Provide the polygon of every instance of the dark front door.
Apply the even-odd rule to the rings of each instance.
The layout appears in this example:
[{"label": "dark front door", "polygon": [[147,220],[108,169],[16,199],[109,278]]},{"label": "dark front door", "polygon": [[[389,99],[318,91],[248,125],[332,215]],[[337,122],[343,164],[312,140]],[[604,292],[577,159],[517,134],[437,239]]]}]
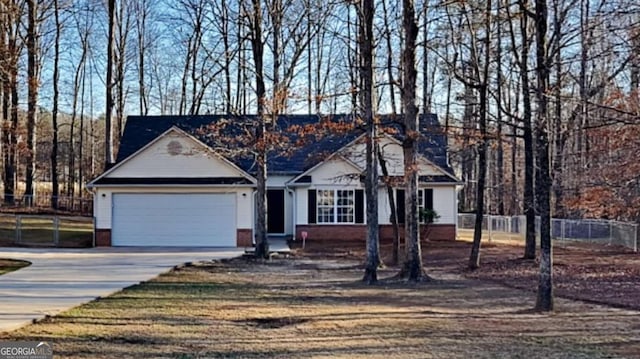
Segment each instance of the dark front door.
[{"label": "dark front door", "polygon": [[285,231],[285,191],[281,189],[275,189],[273,190],[268,190],[267,193],[268,219],[267,223],[268,233],[275,234],[283,234]]}]

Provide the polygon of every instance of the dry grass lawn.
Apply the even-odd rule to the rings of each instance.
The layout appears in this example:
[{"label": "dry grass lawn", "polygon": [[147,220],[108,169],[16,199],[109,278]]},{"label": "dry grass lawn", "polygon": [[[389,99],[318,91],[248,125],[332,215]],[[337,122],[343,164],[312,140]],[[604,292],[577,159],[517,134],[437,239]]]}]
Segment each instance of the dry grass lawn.
[{"label": "dry grass lawn", "polygon": [[[247,262],[241,259],[183,267],[152,280],[10,333],[0,334],[0,340],[47,340],[53,343],[57,358],[370,358],[609,358],[640,357],[640,324],[638,312],[561,299],[557,301],[558,309],[555,314],[537,314],[529,311],[534,301],[534,293],[508,288],[489,282],[477,281],[435,270],[431,272],[438,281],[416,285],[408,285],[389,280],[372,287],[360,284],[361,271],[355,262],[326,259],[293,258],[264,263]],[[382,270],[382,277],[391,277],[395,270]]]}]

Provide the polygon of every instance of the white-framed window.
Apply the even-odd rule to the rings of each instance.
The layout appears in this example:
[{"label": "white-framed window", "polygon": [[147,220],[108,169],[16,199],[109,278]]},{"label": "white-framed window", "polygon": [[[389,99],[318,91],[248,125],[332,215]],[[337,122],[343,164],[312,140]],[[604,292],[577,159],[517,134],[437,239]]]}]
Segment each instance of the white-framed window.
[{"label": "white-framed window", "polygon": [[328,190],[317,190],[317,223],[321,224],[334,223],[355,223],[355,190],[338,190],[330,189]]},{"label": "white-framed window", "polygon": [[334,223],[335,219],[335,194],[334,190],[317,190],[317,223]]}]

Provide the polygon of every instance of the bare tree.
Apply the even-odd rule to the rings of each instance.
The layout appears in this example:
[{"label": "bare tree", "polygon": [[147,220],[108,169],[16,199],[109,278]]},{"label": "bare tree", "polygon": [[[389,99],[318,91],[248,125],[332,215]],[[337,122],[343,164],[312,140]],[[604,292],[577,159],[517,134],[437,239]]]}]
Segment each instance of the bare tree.
[{"label": "bare tree", "polygon": [[403,142],[405,193],[405,232],[406,254],[405,261],[400,276],[413,282],[423,280],[427,277],[423,269],[419,230],[418,195],[417,149],[420,136],[418,122],[418,110],[416,102],[417,71],[416,66],[416,41],[418,33],[414,4],[413,0],[403,0],[402,22],[403,26],[404,42],[402,53],[403,80],[402,85],[402,99],[404,118],[404,138]]},{"label": "bare tree", "polygon": [[[71,108],[71,116],[69,130],[68,153],[68,177],[66,183],[66,195],[73,198],[76,194],[76,184],[81,176],[80,171],[76,171],[77,164],[82,162],[82,140],[77,147],[76,136],[79,134],[76,131],[76,124],[79,120],[81,125],[80,136],[82,137],[82,132],[83,116],[78,114],[78,101],[82,102],[81,93],[84,79],[86,75],[87,62],[90,54],[90,50],[89,46],[93,17],[93,13],[90,8],[86,7],[76,12],[75,17],[78,39],[81,48],[78,61],[73,70],[73,78]],[[80,147],[78,152],[75,151]]]},{"label": "bare tree", "polygon": [[256,212],[257,218],[255,231],[256,241],[256,247],[255,256],[259,258],[267,258],[269,253],[269,247],[267,233],[267,193],[266,188],[267,172],[266,123],[267,121],[265,109],[266,95],[266,90],[263,72],[264,68],[263,58],[264,54],[264,45],[262,35],[263,24],[262,23],[262,11],[261,0],[251,0],[251,9],[244,8],[248,16],[251,48],[253,56],[256,82],[257,112],[257,121],[255,130],[255,134],[257,149],[256,153],[257,179]]},{"label": "bare tree", "polygon": [[[525,163],[524,170],[525,174],[524,185],[524,212],[526,220],[524,259],[535,259],[536,253],[535,220],[534,191],[534,160],[531,99],[530,88],[529,68],[530,44],[529,40],[528,11],[528,0],[519,0],[518,4],[522,13],[519,17],[520,33],[521,44],[520,45],[520,54],[517,53],[517,47],[515,32],[510,22],[510,33],[513,51],[519,65],[520,78],[520,82],[522,93],[523,109],[522,126],[523,131]],[[510,19],[514,17],[509,14]]]},{"label": "bare tree", "polygon": [[112,114],[114,106],[113,89],[115,82],[113,74],[114,61],[116,57],[115,48],[116,14],[116,0],[108,0],[108,35],[107,58],[107,64],[105,84],[106,84],[106,99],[105,122],[105,170],[109,168],[114,161],[112,124]]},{"label": "bare tree", "polygon": [[[476,163],[470,163],[469,151],[464,149],[463,166],[477,165],[477,171],[475,190],[475,213],[474,236],[468,264],[469,269],[477,269],[480,264],[480,251],[482,235],[482,226],[485,209],[485,203],[487,172],[487,154],[489,142],[488,127],[490,72],[493,18],[492,14],[493,6],[491,0],[483,2],[484,8],[474,3],[459,3],[459,31],[467,30],[466,39],[459,37],[456,46],[461,48],[460,53],[468,55],[468,59],[460,65],[457,64],[457,56],[454,56],[453,64],[450,64],[451,70],[457,80],[465,86],[465,118],[463,124],[463,140],[467,147],[472,142],[478,143],[475,147],[477,158]],[[473,109],[476,105],[474,99],[476,92],[478,97],[477,110],[477,124],[472,122]],[[455,31],[452,19],[452,15],[447,7],[450,31]],[[462,74],[457,70],[462,67]]]},{"label": "bare tree", "polygon": [[[394,121],[396,121],[397,109],[395,93],[397,85],[394,74],[394,55],[391,23],[390,19],[391,15],[387,5],[387,0],[382,1],[383,14],[384,36],[386,48],[386,71],[389,93],[389,99],[391,106],[391,113]],[[391,221],[393,232],[393,239],[392,260],[393,264],[399,263],[400,243],[400,234],[397,213],[397,204],[394,195],[394,184],[389,174],[383,152],[378,146],[377,155],[378,159],[387,191],[387,196],[390,207],[391,217]]]},{"label": "bare tree", "polygon": [[129,35],[132,31],[132,21],[131,19],[133,11],[131,8],[135,2],[123,1],[119,1],[119,7],[116,11],[117,25],[116,23],[117,35],[115,40],[116,44],[115,71],[116,103],[115,144],[119,144],[124,126],[124,122],[127,93],[125,90],[127,86],[126,79],[127,67],[129,59],[128,51],[129,41]]},{"label": "bare tree", "polygon": [[365,271],[363,281],[368,284],[373,284],[377,282],[377,268],[380,264],[379,245],[378,204],[378,174],[377,147],[378,127],[376,118],[373,112],[374,105],[373,52],[374,48],[373,19],[375,9],[373,0],[361,0],[359,6],[360,21],[359,31],[360,61],[361,65],[360,70],[360,96],[361,116],[367,126],[366,143],[366,171],[365,186],[366,198],[367,230]]},{"label": "bare tree", "polygon": [[4,189],[4,203],[13,205],[16,186],[15,176],[16,171],[17,136],[19,103],[18,78],[19,61],[23,45],[20,39],[19,31],[22,26],[22,4],[15,0],[5,2],[0,2],[2,22],[3,54],[1,61],[3,86],[2,111],[3,116],[2,131],[3,156],[4,168],[3,175]]},{"label": "bare tree", "polygon": [[[487,0],[485,9],[484,48],[484,59],[482,62],[482,69],[477,64],[476,77],[476,84],[473,86],[478,88],[480,98],[479,111],[479,115],[480,143],[478,149],[478,159],[479,165],[476,201],[476,213],[473,242],[469,262],[469,269],[477,269],[480,264],[480,248],[482,236],[482,225],[484,213],[484,205],[487,164],[487,151],[488,147],[487,128],[488,97],[489,75],[489,67],[491,47],[492,4],[491,0]],[[474,59],[473,63],[478,64],[478,57],[475,50],[471,52]]]},{"label": "bare tree", "polygon": [[58,0],[54,0],[53,5],[55,25],[54,61],[53,76],[53,95],[52,124],[52,143],[50,159],[51,161],[51,180],[52,184],[51,203],[52,208],[57,209],[58,207],[59,188],[58,169],[58,115],[59,91],[59,71],[60,49],[60,40],[62,29],[62,25],[60,19],[60,12]]},{"label": "bare tree", "polygon": [[554,307],[552,272],[553,263],[552,257],[550,197],[551,187],[551,182],[549,164],[548,105],[547,93],[549,85],[549,63],[547,55],[547,20],[548,14],[546,0],[535,0],[536,45],[537,84],[536,93],[537,104],[536,121],[536,150],[538,170],[536,174],[536,195],[540,213],[540,242],[541,246],[540,273],[536,309],[542,311],[552,311]]},{"label": "bare tree", "polygon": [[25,183],[25,194],[26,200],[30,203],[33,201],[35,193],[34,182],[36,146],[36,134],[37,106],[38,100],[40,63],[39,62],[39,22],[38,17],[39,13],[37,0],[28,0],[28,19],[27,36],[26,40],[27,44],[27,56],[28,60],[27,69],[28,91],[27,122],[27,145]]},{"label": "bare tree", "polygon": [[151,41],[149,37],[149,20],[150,14],[154,5],[152,0],[143,0],[134,2],[133,6],[133,10],[135,14],[135,20],[137,39],[137,54],[138,60],[137,64],[138,78],[139,115],[147,115],[149,110],[149,90],[147,86],[146,73],[146,58],[149,45]]}]

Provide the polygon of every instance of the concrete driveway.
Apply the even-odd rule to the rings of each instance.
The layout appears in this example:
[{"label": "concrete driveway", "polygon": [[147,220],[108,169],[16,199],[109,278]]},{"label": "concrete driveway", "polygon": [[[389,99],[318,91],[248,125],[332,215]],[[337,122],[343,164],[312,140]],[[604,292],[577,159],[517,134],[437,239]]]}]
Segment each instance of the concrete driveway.
[{"label": "concrete driveway", "polygon": [[101,296],[106,296],[128,286],[151,279],[175,266],[186,262],[228,258],[240,255],[242,251],[236,248],[223,249],[213,248],[155,248],[122,247],[118,248],[60,249],[0,248],[0,258],[9,258],[26,260],[32,262],[31,266],[0,276],[0,331],[9,331],[30,323],[34,319],[42,318],[46,315],[52,315],[87,302]]}]

